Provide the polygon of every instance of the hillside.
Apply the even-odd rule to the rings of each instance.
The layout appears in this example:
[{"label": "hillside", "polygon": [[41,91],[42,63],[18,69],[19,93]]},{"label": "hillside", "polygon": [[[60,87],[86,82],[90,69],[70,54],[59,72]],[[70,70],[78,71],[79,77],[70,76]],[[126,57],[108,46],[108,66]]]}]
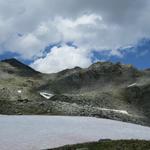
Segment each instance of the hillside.
[{"label": "hillside", "polygon": [[[129,122],[132,122],[146,125],[150,125],[150,73],[149,69],[141,71],[137,69],[131,65],[126,65],[118,63],[104,62],[98,62],[94,64],[87,68],[76,67],[72,69],[68,69],[54,74],[44,74],[40,73],[25,65],[15,59],[11,59],[7,60],[0,61],[0,114],[44,114],[73,115],[94,116],[98,117],[107,118]],[[52,94],[52,96],[48,99],[40,95],[41,92],[45,92],[48,94]]]},{"label": "hillside", "polygon": [[125,150],[123,149],[128,150],[148,150],[150,147],[150,143],[149,141],[145,141],[131,140],[122,140],[114,141],[113,141],[106,140],[102,141],[90,143],[79,144],[73,145],[64,146],[59,148],[49,149],[50,150]]}]

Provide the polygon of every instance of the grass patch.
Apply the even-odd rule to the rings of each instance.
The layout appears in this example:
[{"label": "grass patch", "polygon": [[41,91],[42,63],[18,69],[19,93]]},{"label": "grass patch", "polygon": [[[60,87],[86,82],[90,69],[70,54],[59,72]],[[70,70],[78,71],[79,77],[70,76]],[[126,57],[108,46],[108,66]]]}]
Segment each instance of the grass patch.
[{"label": "grass patch", "polygon": [[48,150],[150,150],[150,141],[136,140],[115,140],[117,141],[112,140],[108,141],[107,140],[105,141],[96,142],[80,144],[73,145],[69,145],[58,148],[50,149]]}]

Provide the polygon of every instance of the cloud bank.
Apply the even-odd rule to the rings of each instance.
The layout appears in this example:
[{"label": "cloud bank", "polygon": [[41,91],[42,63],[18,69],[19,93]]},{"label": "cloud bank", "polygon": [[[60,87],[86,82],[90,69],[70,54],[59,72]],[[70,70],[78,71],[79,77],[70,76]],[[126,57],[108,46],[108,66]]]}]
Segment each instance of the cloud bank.
[{"label": "cloud bank", "polygon": [[86,67],[91,64],[91,62],[90,58],[87,53],[84,49],[77,48],[66,45],[61,46],[63,47],[54,47],[52,48],[50,53],[47,54],[44,58],[40,58],[35,61],[30,67],[37,68],[38,71],[41,71],[47,73],[54,73],[59,71],[63,69],[71,68],[78,65],[79,66],[84,67],[82,68]]}]

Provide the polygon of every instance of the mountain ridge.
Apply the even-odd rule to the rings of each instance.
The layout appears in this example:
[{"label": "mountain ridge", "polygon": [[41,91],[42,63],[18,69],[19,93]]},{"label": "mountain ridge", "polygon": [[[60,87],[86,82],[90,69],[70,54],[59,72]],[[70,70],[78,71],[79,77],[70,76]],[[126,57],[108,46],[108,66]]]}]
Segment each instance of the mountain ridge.
[{"label": "mountain ridge", "polygon": [[[8,59],[0,62],[0,114],[46,114],[71,115],[96,116],[98,117],[119,120],[147,125],[150,125],[150,101],[149,103],[150,95],[150,75],[149,71],[144,70],[144,71],[137,69],[131,65],[125,65],[120,63],[104,62],[98,62],[93,64],[87,68],[83,68],[77,67],[71,69],[67,69],[56,73],[50,74],[46,74],[40,73],[31,68],[15,59]],[[50,99],[46,99],[40,95],[41,90],[53,95]],[[120,113],[125,112],[127,113]]]},{"label": "mountain ridge", "polygon": [[[21,74],[20,75],[28,74],[29,75],[39,74],[40,73],[27,65],[21,62],[14,58],[9,58],[11,59],[5,59],[0,61],[2,63],[8,64],[9,65],[13,67],[13,68],[9,68],[11,69],[9,70],[13,72],[13,70],[15,68],[18,69],[18,72],[20,68],[21,71],[20,72]],[[22,74],[21,72],[22,70]]]}]

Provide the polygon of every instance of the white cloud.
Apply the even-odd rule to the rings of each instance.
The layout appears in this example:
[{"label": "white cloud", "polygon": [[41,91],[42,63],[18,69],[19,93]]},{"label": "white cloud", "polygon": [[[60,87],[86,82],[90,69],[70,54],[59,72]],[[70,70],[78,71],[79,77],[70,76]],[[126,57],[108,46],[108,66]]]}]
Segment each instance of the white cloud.
[{"label": "white cloud", "polygon": [[91,63],[90,57],[88,56],[87,52],[83,49],[81,49],[73,47],[66,45],[61,46],[63,47],[53,47],[50,52],[46,55],[46,57],[38,59],[32,64],[31,63],[31,67],[32,67],[39,71],[46,73],[51,73],[60,71],[64,69],[71,68],[72,68],[76,66],[86,67],[90,65]]},{"label": "white cloud", "polygon": [[9,49],[9,51],[16,52],[20,54],[22,58],[27,59],[32,59],[37,57],[42,56],[42,54],[46,46],[50,44],[59,42],[61,37],[59,33],[56,30],[55,24],[51,23],[48,20],[47,22],[43,22],[35,28],[32,32],[24,34],[21,35],[23,36],[18,36],[18,33],[14,33],[16,34],[10,38],[8,38],[5,47],[7,49]]},{"label": "white cloud", "polygon": [[[111,39],[112,35],[113,36],[117,29],[117,27],[112,25],[110,28],[105,22],[104,22],[102,17],[100,15],[94,14],[84,14],[76,18],[72,18],[54,17],[53,19],[45,21],[46,22],[41,22],[32,32],[23,34],[20,38],[16,32],[16,35],[8,39],[7,40],[5,47],[11,51],[19,53],[22,57],[22,58],[29,59],[33,59],[33,58],[41,56],[44,49],[47,45],[60,42],[65,43],[69,41],[73,41],[77,46],[87,50],[87,53],[93,49],[101,49],[99,50],[106,48],[117,48],[112,44]],[[106,41],[110,41],[108,45]],[[101,40],[100,35],[103,37]]]},{"label": "white cloud", "polygon": [[23,56],[25,58],[31,58],[35,55],[32,54],[35,54],[37,51],[37,55],[41,54],[40,53],[40,49],[42,50],[44,48],[44,44],[42,48],[42,44],[40,40],[38,39],[37,38],[37,37],[32,34],[27,34],[27,35],[19,37],[19,36],[13,38],[15,39],[11,40],[8,46],[11,50],[11,51],[16,52],[17,52]]},{"label": "white cloud", "polygon": [[[34,59],[43,55],[44,49],[47,45],[60,42],[65,43],[69,41],[73,41],[76,46],[82,51],[84,48],[84,53],[80,52],[80,56],[87,60],[90,59],[86,56],[93,50],[109,50],[107,55],[116,55],[122,57],[117,48],[126,46],[135,43],[139,39],[145,37],[150,37],[150,32],[149,28],[150,24],[149,18],[150,4],[150,0],[133,0],[135,1],[127,0],[126,1],[120,0],[78,0],[32,0],[28,1],[24,0],[0,0],[0,54],[9,51],[19,53],[21,58],[28,59]],[[67,56],[66,51],[62,50],[64,52],[63,56]],[[64,67],[58,67],[64,69],[67,65],[62,66]],[[18,33],[22,34],[24,36],[18,36]],[[52,55],[52,52],[46,56]],[[34,64],[39,61],[36,60]],[[76,52],[73,48],[72,51]],[[57,57],[56,53],[55,55],[56,59]]]},{"label": "white cloud", "polygon": [[[54,23],[56,27],[58,34],[59,32],[61,36],[63,41],[73,41],[81,46],[81,44],[85,44],[85,43],[82,42],[86,42],[86,46],[87,45],[88,45],[87,41],[90,42],[90,40],[97,34],[95,33],[98,29],[101,30],[106,28],[106,26],[102,21],[102,17],[100,15],[92,14],[84,14],[78,17],[73,19],[60,17],[56,17],[54,21]],[[93,42],[93,48],[94,46],[95,42],[94,44]],[[94,40],[98,41],[95,39],[93,39],[94,42]]]},{"label": "white cloud", "polygon": [[[102,19],[102,17],[98,15],[94,14],[88,14],[90,15],[84,14],[83,15],[74,20],[75,19],[71,19],[59,17],[55,20],[58,21],[58,23],[60,23],[61,27],[63,24],[63,26],[68,28],[72,28],[72,29],[77,27],[81,25],[96,25],[96,21],[101,21]],[[58,25],[57,22],[56,23],[59,27],[59,24]]]}]

